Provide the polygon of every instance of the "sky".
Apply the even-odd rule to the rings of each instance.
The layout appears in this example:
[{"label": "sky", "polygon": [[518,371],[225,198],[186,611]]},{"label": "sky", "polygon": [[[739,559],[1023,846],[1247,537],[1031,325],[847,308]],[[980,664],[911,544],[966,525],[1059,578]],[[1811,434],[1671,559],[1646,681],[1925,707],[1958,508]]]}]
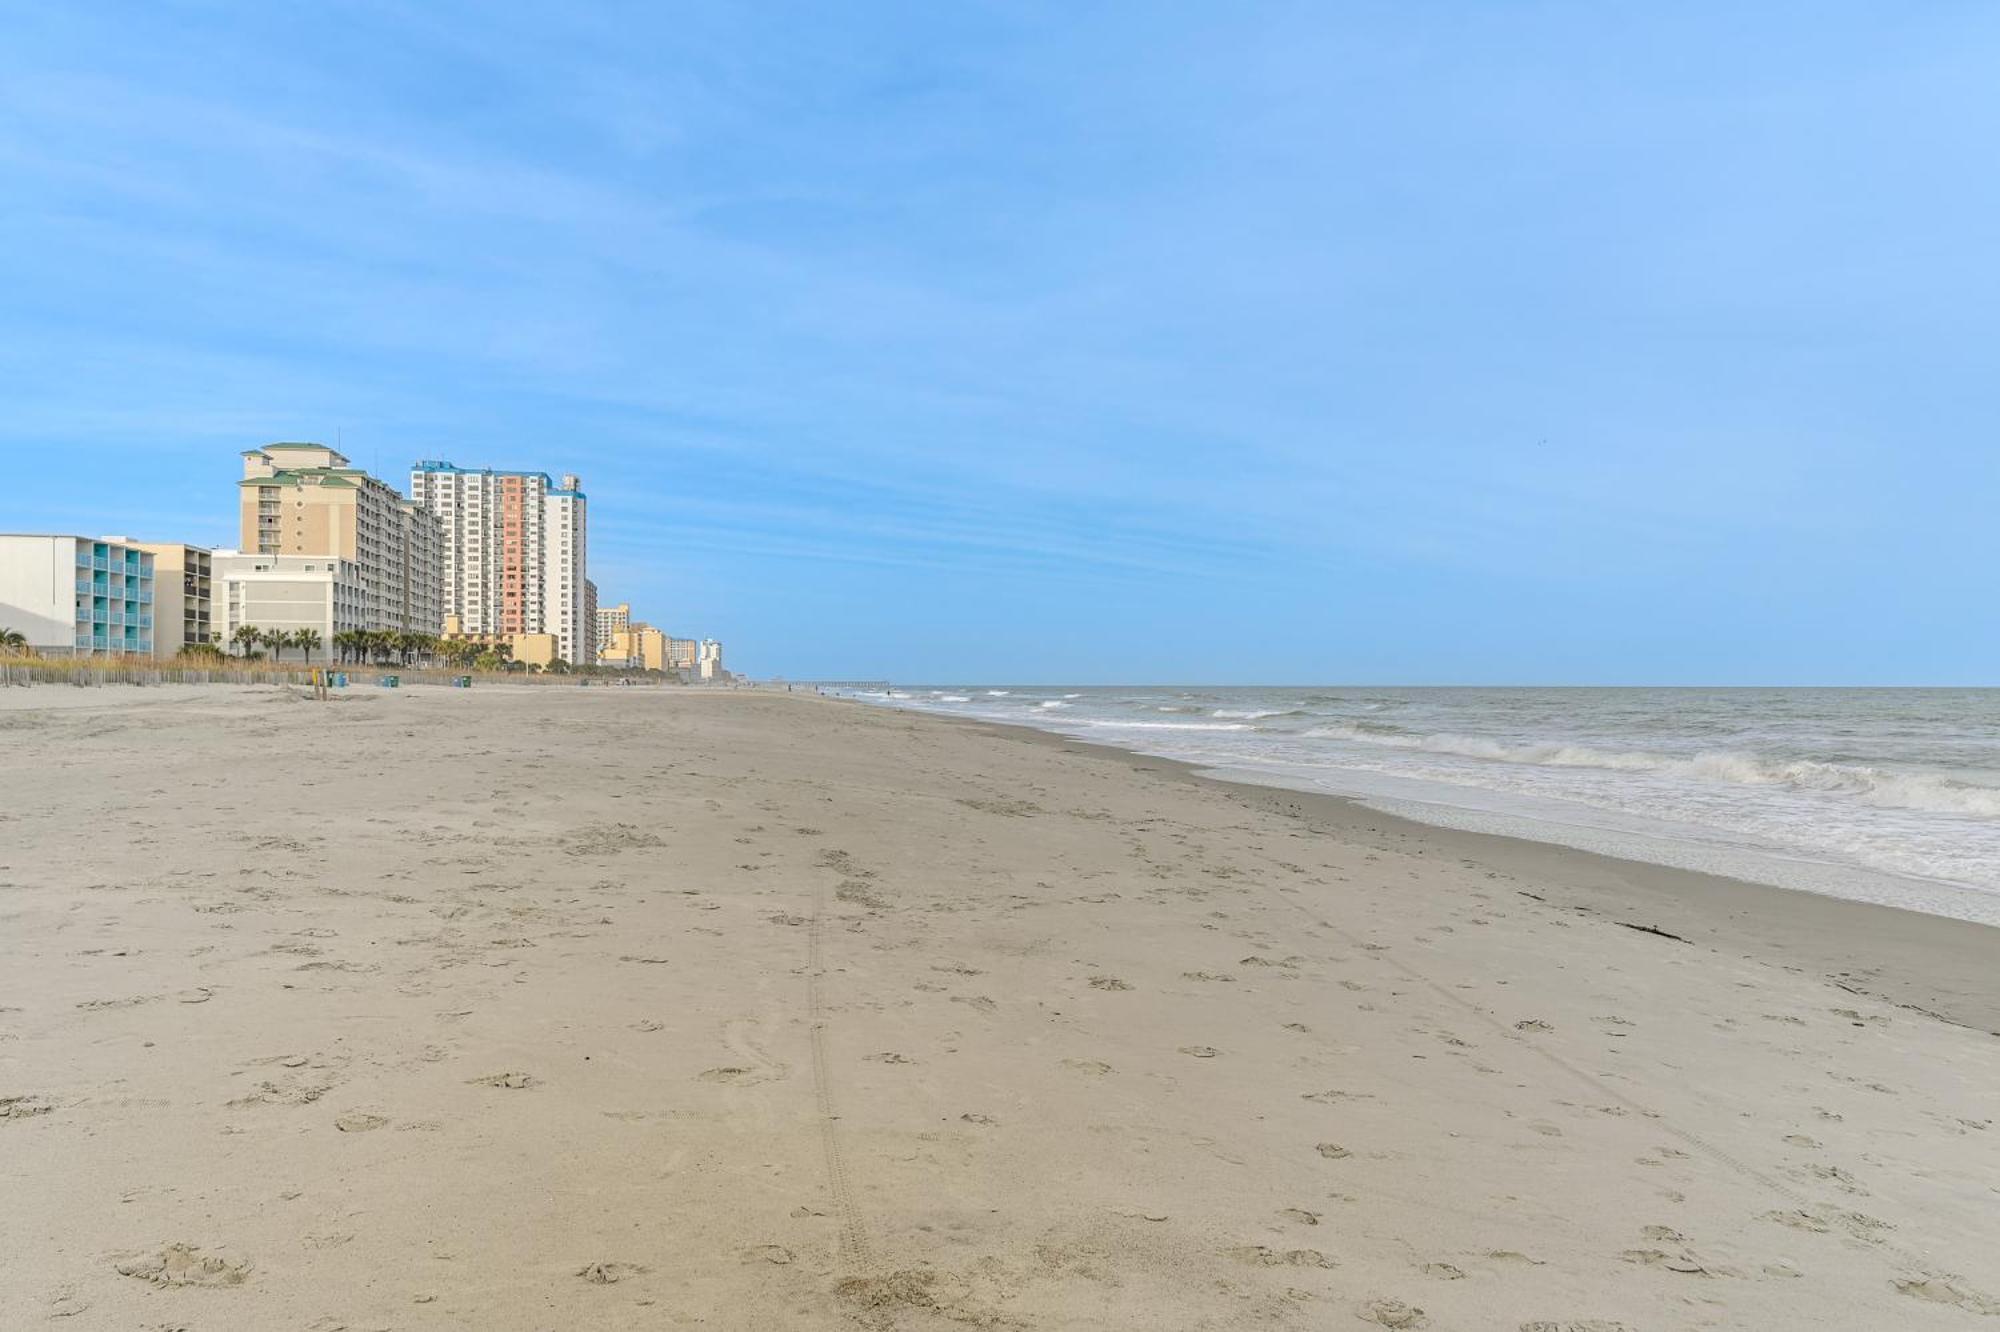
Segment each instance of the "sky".
[{"label": "sky", "polygon": [[416,458],[583,476],[599,596],[675,633],[722,638],[728,665],[755,675],[930,682],[2000,684],[2000,373],[1998,6],[1948,3],[946,3],[72,3],[0,2],[0,527],[233,544],[239,451],[272,440],[323,439],[399,485]]}]

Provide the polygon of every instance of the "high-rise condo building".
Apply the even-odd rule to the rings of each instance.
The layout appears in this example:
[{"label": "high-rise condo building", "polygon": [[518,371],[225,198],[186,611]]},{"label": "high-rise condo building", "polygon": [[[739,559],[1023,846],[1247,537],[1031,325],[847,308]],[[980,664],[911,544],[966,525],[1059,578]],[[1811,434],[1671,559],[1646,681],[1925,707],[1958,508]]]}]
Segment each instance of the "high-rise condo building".
[{"label": "high-rise condo building", "polygon": [[[276,443],[243,452],[244,476],[240,483],[241,553],[271,557],[315,557],[353,566],[339,580],[359,597],[359,628],[436,634],[441,628],[443,533],[438,519],[382,481],[353,466],[339,452],[315,443]],[[239,621],[218,627],[232,633]]]},{"label": "high-rise condo building", "polygon": [[602,636],[600,632],[595,632],[598,625],[598,590],[595,582],[585,578],[584,583],[584,625],[593,631],[590,643],[582,661],[576,664],[596,666],[602,647]]},{"label": "high-rise condo building", "polygon": [[588,616],[586,499],[576,475],[563,475],[559,484],[544,473],[461,468],[442,460],[419,461],[411,473],[411,496],[440,520],[445,541],[441,575],[443,612],[458,616],[464,633],[471,636],[548,633],[556,637],[563,660],[575,664],[591,664],[595,655],[595,623]]},{"label": "high-rise condo building", "polygon": [[140,547],[115,538],[95,539],[70,535],[0,534],[0,627],[20,633],[32,650],[51,655],[150,655],[154,649],[154,556]]}]

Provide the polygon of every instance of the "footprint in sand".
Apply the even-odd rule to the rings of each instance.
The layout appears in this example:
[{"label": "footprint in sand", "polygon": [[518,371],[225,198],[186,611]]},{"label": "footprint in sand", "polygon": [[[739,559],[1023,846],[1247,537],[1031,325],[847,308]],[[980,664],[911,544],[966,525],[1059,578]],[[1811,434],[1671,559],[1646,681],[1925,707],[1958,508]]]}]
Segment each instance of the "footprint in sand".
[{"label": "footprint in sand", "polygon": [[1375,1323],[1381,1326],[1394,1329],[1418,1329],[1426,1326],[1428,1321],[1422,1309],[1394,1299],[1374,1299],[1363,1304],[1356,1309],[1356,1313],[1363,1321]]},{"label": "footprint in sand", "polygon": [[51,1113],[54,1107],[36,1095],[0,1097],[0,1122],[30,1118]]},{"label": "footprint in sand", "polygon": [[1131,991],[1134,987],[1120,978],[1108,976],[1097,976],[1089,979],[1090,988],[1106,991]]},{"label": "footprint in sand", "polygon": [[472,1085],[506,1089],[526,1089],[536,1085],[536,1079],[529,1075],[521,1072],[505,1072],[468,1080],[467,1085]]},{"label": "footprint in sand", "polygon": [[761,1261],[779,1265],[789,1265],[795,1261],[795,1255],[791,1250],[783,1246],[774,1244],[765,1244],[751,1247],[744,1254],[745,1261]]},{"label": "footprint in sand", "polygon": [[1335,1261],[1319,1251],[1310,1249],[1276,1250],[1264,1245],[1247,1245],[1224,1250],[1225,1255],[1245,1264],[1270,1267],[1285,1266],[1330,1269],[1336,1266]]},{"label": "footprint in sand", "polygon": [[389,1123],[386,1117],[364,1112],[351,1112],[340,1116],[335,1121],[336,1128],[342,1133],[360,1133],[375,1130]]},{"label": "footprint in sand", "polygon": [[1206,1059],[1215,1057],[1221,1052],[1214,1047],[1200,1045],[1179,1047],[1179,1052],[1192,1057]]},{"label": "footprint in sand", "polygon": [[650,1272],[651,1268],[639,1264],[615,1262],[593,1262],[579,1269],[575,1274],[590,1284],[608,1285]]},{"label": "footprint in sand", "polygon": [[888,1064],[900,1064],[904,1065],[913,1064],[917,1061],[909,1057],[892,1051],[868,1055],[863,1058],[867,1061]]},{"label": "footprint in sand", "polygon": [[1898,1279],[1892,1282],[1899,1293],[1927,1302],[1959,1308],[1983,1316],[2000,1316],[2000,1302],[1976,1290],[1939,1279],[1926,1277],[1915,1279]]},{"label": "footprint in sand", "polygon": [[1346,1159],[1352,1157],[1352,1151],[1338,1144],[1327,1142],[1323,1142],[1316,1145],[1316,1150],[1321,1157],[1328,1159]]},{"label": "footprint in sand", "polygon": [[984,1126],[996,1126],[998,1122],[996,1118],[976,1112],[963,1114],[959,1117],[963,1122]]},{"label": "footprint in sand", "polygon": [[1064,1067],[1093,1076],[1101,1076],[1114,1071],[1112,1066],[1104,1061],[1094,1060],[1066,1059],[1060,1061]]},{"label": "footprint in sand", "polygon": [[1286,1208],[1280,1210],[1279,1214],[1297,1223],[1310,1226],[1319,1226],[1322,1214],[1298,1208]]},{"label": "footprint in sand", "polygon": [[158,1287],[231,1287],[241,1285],[248,1277],[251,1265],[245,1260],[232,1260],[219,1255],[205,1254],[197,1247],[175,1242],[165,1246],[156,1253],[128,1256],[115,1264],[118,1274],[146,1281]]}]

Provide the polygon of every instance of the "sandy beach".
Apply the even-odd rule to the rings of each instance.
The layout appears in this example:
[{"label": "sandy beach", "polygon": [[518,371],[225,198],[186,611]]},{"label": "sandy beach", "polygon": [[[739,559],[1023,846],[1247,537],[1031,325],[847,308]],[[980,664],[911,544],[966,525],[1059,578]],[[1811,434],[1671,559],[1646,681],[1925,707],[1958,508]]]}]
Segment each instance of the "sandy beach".
[{"label": "sandy beach", "polygon": [[1335,800],[1203,780],[1178,766],[1025,731],[768,692],[580,688],[358,689],[324,705],[272,688],[0,691],[0,1327],[246,1329],[567,1328],[1419,1328],[1559,1332],[2000,1327],[2000,930],[1418,825]]}]

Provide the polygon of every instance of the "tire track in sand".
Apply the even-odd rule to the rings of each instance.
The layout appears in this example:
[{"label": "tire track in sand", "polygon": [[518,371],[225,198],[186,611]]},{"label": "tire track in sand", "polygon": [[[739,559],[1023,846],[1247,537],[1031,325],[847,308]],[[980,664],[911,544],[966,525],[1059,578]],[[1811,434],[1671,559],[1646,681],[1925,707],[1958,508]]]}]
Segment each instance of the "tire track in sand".
[{"label": "tire track in sand", "polygon": [[824,974],[823,950],[825,886],[816,884],[809,929],[808,1010],[813,1076],[825,1164],[832,1198],[838,1215],[838,1244],[841,1257],[852,1270],[865,1270],[871,1263],[867,1232],[849,1180],[838,1131],[838,1116],[828,1061],[822,979]]}]

